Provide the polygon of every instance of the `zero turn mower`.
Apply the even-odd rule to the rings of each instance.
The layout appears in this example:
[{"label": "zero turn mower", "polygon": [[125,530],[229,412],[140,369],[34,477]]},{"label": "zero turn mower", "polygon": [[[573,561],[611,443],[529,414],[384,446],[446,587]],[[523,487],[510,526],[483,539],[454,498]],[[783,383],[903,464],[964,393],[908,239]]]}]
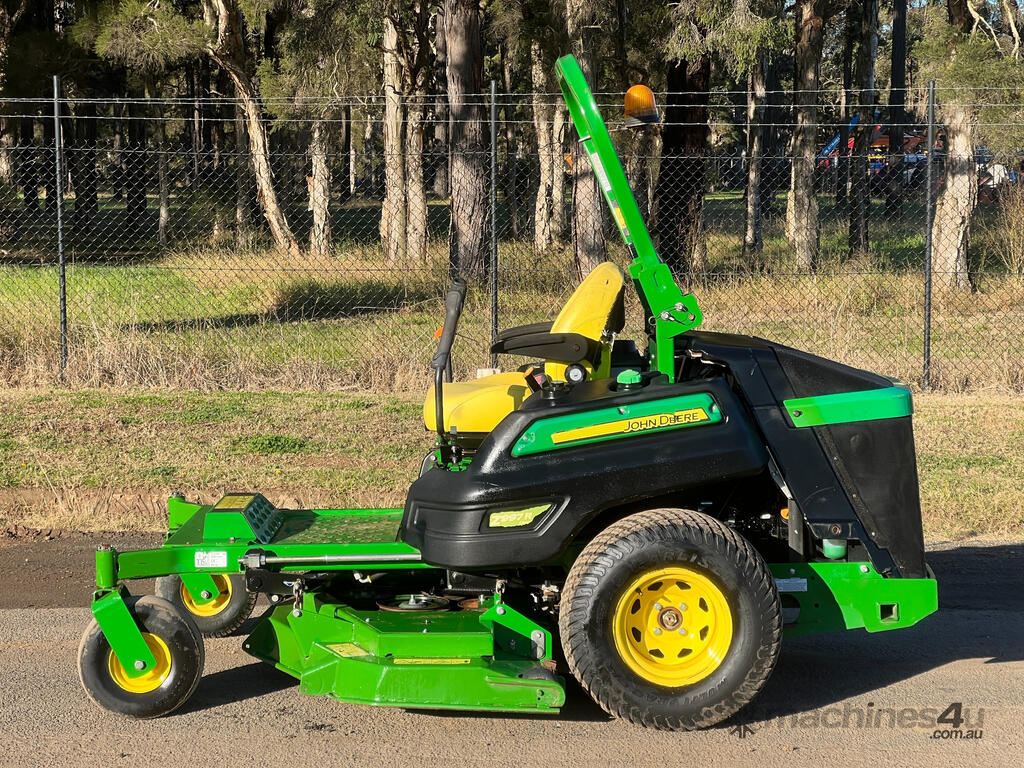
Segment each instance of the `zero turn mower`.
[{"label": "zero turn mower", "polygon": [[[299,679],[301,691],[358,703],[416,708],[556,713],[566,699],[562,673],[570,673],[605,711],[637,723],[668,730],[710,726],[736,713],[760,691],[772,671],[784,636],[838,629],[888,630],[912,625],[937,609],[936,583],[925,563],[909,391],[895,381],[758,338],[696,330],[702,316],[693,295],[683,295],[652,243],[589,87],[572,56],[557,62],[558,77],[576,129],[630,255],[628,274],[646,315],[644,346],[617,337],[623,327],[626,274],[612,263],[601,264],[586,277],[553,322],[508,329],[496,337],[492,351],[539,361],[531,366],[458,383],[444,380],[467,286],[457,279],[446,297],[446,316],[433,366],[436,381],[424,405],[425,422],[438,436],[402,509],[293,510],[276,508],[258,493],[232,493],[210,507],[170,498],[168,534],[162,547],[140,551],[97,550],[93,620],[81,640],[78,669],[88,695],[108,710],[142,718],[165,715],[184,703],[200,683],[205,637],[226,634],[242,626],[261,594],[271,603],[242,645],[248,653]],[[633,89],[627,125],[655,121],[653,95]],[[156,596],[132,597],[125,581],[158,576]]]}]

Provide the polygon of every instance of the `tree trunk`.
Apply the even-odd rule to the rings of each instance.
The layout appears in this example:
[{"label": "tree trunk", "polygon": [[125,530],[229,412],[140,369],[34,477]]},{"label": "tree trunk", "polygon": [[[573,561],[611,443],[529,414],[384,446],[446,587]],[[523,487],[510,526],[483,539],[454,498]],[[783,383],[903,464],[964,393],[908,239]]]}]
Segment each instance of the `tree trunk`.
[{"label": "tree trunk", "polygon": [[319,257],[330,255],[332,246],[332,233],[330,211],[331,174],[328,160],[330,151],[328,132],[328,126],[324,120],[314,120],[312,124],[309,152],[311,164],[311,182],[309,186],[309,206],[312,211],[312,226],[310,234],[310,254]]},{"label": "tree trunk", "polygon": [[763,248],[763,237],[761,195],[762,160],[764,140],[764,119],[766,91],[765,76],[765,55],[758,57],[751,69],[749,77],[747,119],[747,135],[748,161],[746,187],[746,205],[743,256],[744,261],[749,264],[759,257]]},{"label": "tree trunk", "polygon": [[336,123],[336,131],[339,137],[340,148],[336,156],[340,166],[337,176],[343,180],[338,193],[339,204],[347,201],[351,195],[349,180],[351,171],[349,167],[352,147],[352,133],[351,104],[346,104],[342,111],[342,119]]},{"label": "tree trunk", "polygon": [[274,187],[267,130],[263,120],[261,103],[255,81],[249,76],[249,61],[242,32],[242,16],[236,0],[203,0],[204,16],[207,24],[216,35],[207,42],[206,50],[210,58],[230,77],[245,112],[257,189],[257,196],[278,249],[294,257],[299,255],[300,249],[281,207]]},{"label": "tree trunk", "polygon": [[489,224],[487,153],[484,110],[480,96],[483,92],[483,54],[480,30],[481,16],[478,0],[445,0],[444,9],[448,61],[446,70],[449,101],[449,120],[452,224],[450,235],[450,259],[453,271],[473,280],[484,280],[488,275],[487,236]]},{"label": "tree trunk", "polygon": [[170,188],[169,167],[166,142],[166,128],[163,114],[158,114],[154,127],[154,135],[158,159],[158,185],[159,203],[158,226],[158,242],[161,247],[166,247],[169,242],[170,204]]},{"label": "tree trunk", "polygon": [[859,37],[855,76],[858,98],[859,121],[855,133],[854,147],[851,159],[851,174],[850,207],[848,239],[848,257],[853,258],[869,253],[870,246],[868,229],[870,200],[869,152],[874,126],[874,115],[877,98],[875,87],[875,62],[877,57],[879,0],[863,0],[860,4]]},{"label": "tree trunk", "polygon": [[[583,277],[606,258],[606,243],[604,233],[604,203],[599,185],[586,153],[580,142],[574,142],[572,152],[573,185],[572,194],[572,243],[575,269],[579,278]],[[596,87],[596,68],[597,49],[595,29],[596,8],[585,0],[566,0],[566,17],[570,48],[578,62],[585,79]]]},{"label": "tree trunk", "polygon": [[407,184],[405,162],[405,122],[401,97],[402,78],[398,53],[398,32],[392,20],[386,16],[384,20],[383,51],[383,69],[385,104],[383,126],[384,150],[385,189],[380,222],[380,233],[386,263],[393,265],[406,264],[408,226],[406,202]]},{"label": "tree trunk", "polygon": [[433,169],[433,180],[432,185],[434,196],[445,200],[450,194],[448,140],[448,124],[447,97],[444,91],[446,86],[447,52],[444,25],[444,7],[442,2],[437,9],[435,14],[434,65],[434,80],[438,90],[434,102],[433,139],[431,149],[431,165]]},{"label": "tree trunk", "polygon": [[75,198],[74,211],[74,227],[81,232],[89,232],[94,225],[98,209],[97,186],[98,181],[96,147],[97,130],[96,107],[95,103],[86,101],[78,105],[78,118],[75,122],[75,146],[67,154],[69,164],[74,181]]},{"label": "tree trunk", "polygon": [[[26,8],[27,0],[18,0],[14,3],[0,2],[0,95],[6,96],[7,77],[11,35],[16,24]],[[0,181],[9,185],[16,184],[16,175],[14,151],[18,138],[17,134],[18,128],[15,121],[6,115],[0,115]],[[9,105],[4,104],[4,110]]]},{"label": "tree trunk", "polygon": [[551,203],[552,205],[550,226],[552,243],[563,242],[567,228],[567,221],[565,205],[565,185],[566,171],[565,152],[564,148],[567,124],[566,118],[567,114],[566,108],[556,99],[552,121],[552,128],[550,148],[552,169]]},{"label": "tree trunk", "polygon": [[893,0],[892,37],[889,102],[889,153],[887,165],[886,192],[886,216],[891,217],[898,214],[902,203],[904,180],[904,134],[906,87],[906,61],[907,47],[906,22],[907,0]]},{"label": "tree trunk", "polygon": [[848,210],[850,177],[850,129],[849,122],[851,118],[853,95],[853,55],[859,27],[857,23],[858,14],[855,6],[849,6],[845,14],[845,23],[843,36],[842,63],[842,83],[838,151],[836,159],[836,178],[835,201],[837,209]]},{"label": "tree trunk", "polygon": [[691,61],[682,60],[670,65],[668,70],[666,102],[662,132],[662,157],[655,197],[656,215],[654,233],[660,256],[677,275],[685,276],[696,266],[704,197],[706,189],[706,168],[705,159],[708,136],[708,93],[710,85],[711,58],[705,54]]},{"label": "tree trunk", "polygon": [[142,120],[137,107],[131,105],[128,111],[129,115],[128,126],[128,148],[125,154],[126,173],[125,202],[126,217],[131,226],[137,230],[144,219],[147,206],[146,189],[147,159],[146,132],[146,123]]},{"label": "tree trunk", "polygon": [[531,55],[532,117],[536,135],[539,166],[539,179],[534,208],[534,248],[538,251],[545,251],[553,244],[552,221],[554,207],[553,192],[553,177],[556,169],[561,170],[555,163],[557,153],[553,149],[552,123],[554,111],[550,96],[551,86],[550,68],[545,58],[539,41],[533,41],[531,45]]},{"label": "tree trunk", "polygon": [[38,149],[35,145],[35,120],[30,116],[23,116],[19,122],[19,142],[18,163],[16,164],[17,184],[22,188],[25,208],[29,216],[34,218],[40,213],[39,196],[39,172],[36,156]]},{"label": "tree trunk", "polygon": [[406,173],[406,197],[408,234],[407,239],[407,257],[410,263],[425,264],[427,260],[428,212],[423,164],[423,140],[425,129],[425,94],[416,94],[406,110],[406,140],[405,151]]},{"label": "tree trunk", "polygon": [[506,96],[502,108],[504,141],[505,145],[504,160],[500,176],[503,180],[504,199],[510,216],[511,236],[518,241],[521,229],[521,211],[519,189],[519,154],[515,134],[516,123],[513,100],[507,95],[511,94],[513,71],[519,57],[518,41],[511,41],[502,47],[502,73],[501,90]]},{"label": "tree trunk", "polygon": [[252,186],[252,170],[243,108],[236,102],[234,106],[234,147],[235,195],[235,239],[236,247],[242,248],[249,242],[252,226],[252,201],[254,196]]},{"label": "tree trunk", "polygon": [[941,291],[970,291],[972,287],[968,267],[968,259],[971,218],[977,203],[978,183],[974,152],[973,118],[964,106],[952,106],[945,109],[946,154],[943,186],[936,203],[932,229],[933,279],[937,289]]},{"label": "tree trunk", "polygon": [[787,235],[794,249],[795,267],[800,271],[808,271],[814,268],[819,254],[819,231],[818,208],[815,192],[815,169],[819,70],[823,40],[822,0],[798,0],[796,11],[796,35],[794,95],[796,122],[791,143],[792,168],[787,205]]}]

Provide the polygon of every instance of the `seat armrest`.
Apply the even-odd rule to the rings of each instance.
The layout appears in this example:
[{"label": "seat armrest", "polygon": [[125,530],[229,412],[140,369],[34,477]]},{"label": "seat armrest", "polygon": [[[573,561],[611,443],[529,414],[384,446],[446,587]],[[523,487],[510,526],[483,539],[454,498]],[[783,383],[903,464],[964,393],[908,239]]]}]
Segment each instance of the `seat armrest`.
[{"label": "seat armrest", "polygon": [[535,323],[509,328],[497,334],[495,338],[495,344],[512,339],[516,337],[541,333],[549,333],[553,324],[553,320]]},{"label": "seat armrest", "polygon": [[601,343],[576,333],[531,333],[497,341],[492,346],[490,352],[496,354],[513,354],[568,363],[576,363],[586,360],[593,363],[598,359],[602,347]]}]

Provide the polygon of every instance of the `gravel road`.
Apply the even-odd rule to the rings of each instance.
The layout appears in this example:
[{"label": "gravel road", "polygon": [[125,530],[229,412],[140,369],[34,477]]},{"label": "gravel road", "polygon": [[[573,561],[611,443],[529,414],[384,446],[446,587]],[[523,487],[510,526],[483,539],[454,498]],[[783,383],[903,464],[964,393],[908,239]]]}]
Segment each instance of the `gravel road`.
[{"label": "gravel road", "polygon": [[[1024,737],[1024,543],[965,543],[933,547],[928,557],[940,580],[940,612],[910,630],[872,635],[859,631],[786,641],[779,666],[762,695],[736,719],[709,731],[679,734],[653,732],[608,719],[575,686],[560,717],[500,717],[365,708],[299,694],[294,680],[246,656],[237,637],[207,641],[206,674],[191,701],[173,717],[137,723],[99,710],[86,699],[77,678],[74,654],[87,621],[92,537],[0,544],[0,759],[6,766],[176,766],[495,765],[766,766],[881,765],[1018,765]],[[981,731],[980,739],[935,739],[934,717],[958,701],[968,719],[961,729]],[[152,537],[119,537],[118,548],[150,544]]]}]

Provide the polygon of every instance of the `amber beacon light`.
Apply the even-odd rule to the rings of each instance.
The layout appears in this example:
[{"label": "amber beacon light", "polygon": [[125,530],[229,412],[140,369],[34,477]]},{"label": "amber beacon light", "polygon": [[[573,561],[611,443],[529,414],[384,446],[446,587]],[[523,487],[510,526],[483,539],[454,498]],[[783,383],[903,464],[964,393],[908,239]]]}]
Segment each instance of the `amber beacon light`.
[{"label": "amber beacon light", "polygon": [[658,123],[660,120],[653,91],[645,85],[639,84],[630,87],[626,93],[624,102],[626,121],[625,125],[630,127]]}]

